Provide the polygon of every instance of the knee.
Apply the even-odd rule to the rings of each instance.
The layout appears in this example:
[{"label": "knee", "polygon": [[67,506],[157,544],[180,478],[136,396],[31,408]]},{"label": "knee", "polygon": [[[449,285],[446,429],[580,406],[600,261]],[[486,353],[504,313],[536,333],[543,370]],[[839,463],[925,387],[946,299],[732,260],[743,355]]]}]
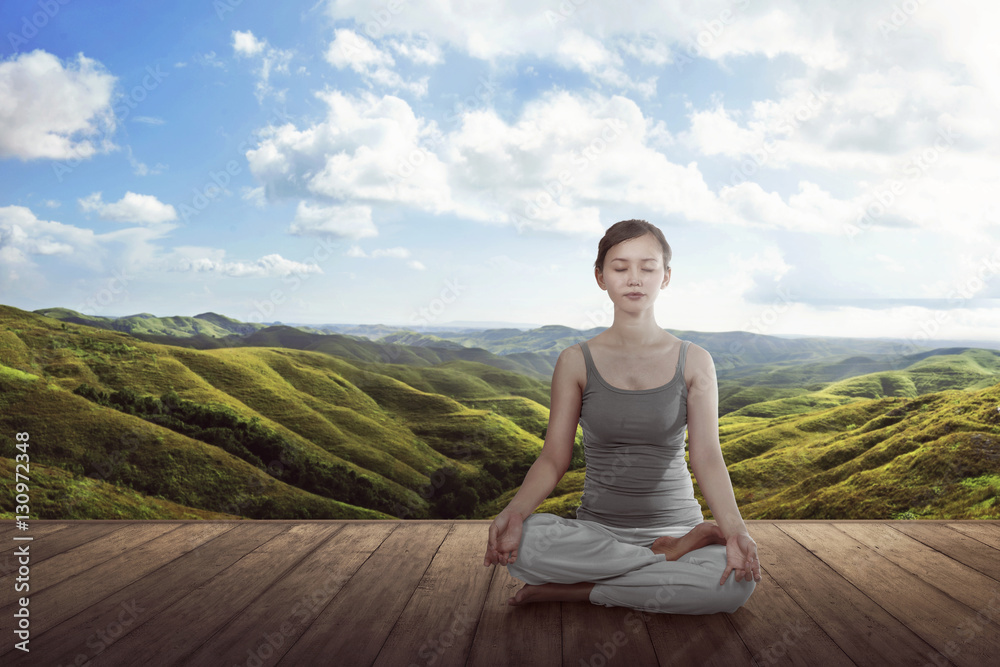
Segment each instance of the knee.
[{"label": "knee", "polygon": [[720,596],[720,611],[724,611],[727,613],[734,613],[746,603],[752,594],[756,587],[756,581],[741,581],[729,580],[724,586],[727,590],[724,595]]},{"label": "knee", "polygon": [[557,540],[562,527],[559,516],[548,513],[535,513],[526,518],[522,524],[521,539],[519,545],[517,562],[522,562],[526,565],[530,565],[534,559],[542,555],[550,549]]}]

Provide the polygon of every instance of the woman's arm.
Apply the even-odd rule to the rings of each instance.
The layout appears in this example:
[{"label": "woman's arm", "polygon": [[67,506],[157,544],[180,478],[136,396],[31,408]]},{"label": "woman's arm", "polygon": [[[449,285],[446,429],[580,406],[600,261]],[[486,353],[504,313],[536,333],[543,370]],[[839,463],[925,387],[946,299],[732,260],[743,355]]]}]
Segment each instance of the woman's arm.
[{"label": "woman's arm", "polygon": [[541,502],[546,499],[570,466],[580,413],[582,394],[577,378],[578,370],[585,366],[579,346],[574,345],[562,351],[556,363],[551,384],[549,420],[544,444],[537,460],[533,463],[517,493],[504,510],[517,512],[524,519],[531,515]]},{"label": "woman's arm", "polygon": [[737,506],[730,477],[722,454],[718,429],[718,390],[716,372],[713,359],[707,351],[692,343],[688,351],[686,366],[692,372],[692,380],[688,391],[687,408],[689,458],[692,471],[716,522],[726,537],[739,533],[749,533]]}]

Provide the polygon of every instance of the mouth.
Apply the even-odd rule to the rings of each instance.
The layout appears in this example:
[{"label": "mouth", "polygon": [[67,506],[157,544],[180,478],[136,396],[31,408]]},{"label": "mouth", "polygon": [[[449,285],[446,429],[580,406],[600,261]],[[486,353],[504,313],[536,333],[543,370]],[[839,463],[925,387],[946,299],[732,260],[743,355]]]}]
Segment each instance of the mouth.
[{"label": "mouth", "polygon": [[624,296],[631,297],[640,297],[645,295],[643,293],[635,292],[630,292],[632,293],[628,293]]}]

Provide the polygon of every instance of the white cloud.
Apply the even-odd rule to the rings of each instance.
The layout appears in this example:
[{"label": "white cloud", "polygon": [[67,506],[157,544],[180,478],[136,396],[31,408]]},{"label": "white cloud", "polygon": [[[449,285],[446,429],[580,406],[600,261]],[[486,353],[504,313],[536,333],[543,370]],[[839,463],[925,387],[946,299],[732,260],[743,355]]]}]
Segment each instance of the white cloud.
[{"label": "white cloud", "polygon": [[97,274],[124,275],[128,279],[138,274],[171,271],[215,274],[232,277],[283,277],[288,275],[322,274],[323,270],[314,262],[297,262],[272,253],[255,260],[227,260],[224,250],[187,246],[174,248],[166,252],[156,242],[175,227],[169,224],[160,224],[153,227],[130,227],[103,234],[95,234],[92,230],[52,221],[40,220],[29,208],[18,206],[0,207],[0,263],[12,270],[0,275],[0,285],[34,277],[35,259],[46,256],[60,257],[60,262],[71,260]]},{"label": "white cloud", "polygon": [[325,56],[327,62],[339,69],[349,67],[357,72],[362,73],[371,68],[394,65],[394,60],[389,54],[381,50],[369,40],[348,29],[336,29],[335,37],[328,47]]},{"label": "white cloud", "polygon": [[389,47],[399,55],[419,65],[438,65],[444,62],[443,54],[439,46],[430,40],[429,36],[425,32],[415,36],[411,35],[407,36],[403,39],[394,39],[388,40]]},{"label": "white cloud", "polygon": [[92,230],[54,221],[40,220],[30,209],[20,206],[0,207],[0,264],[16,265],[26,268],[34,268],[35,260],[31,257],[58,256],[61,262],[68,260],[94,271],[102,271],[109,258],[114,257],[114,267],[124,267],[145,266],[156,257],[157,247],[153,242],[173,230],[173,225],[162,224],[152,228],[135,227],[116,230],[106,234],[95,234]]},{"label": "white cloud", "polygon": [[127,158],[134,174],[140,176],[155,175],[161,173],[166,169],[166,165],[158,162],[152,169],[146,164],[135,158],[131,146],[126,146],[127,154]]},{"label": "white cloud", "polygon": [[226,70],[226,64],[222,61],[218,59],[217,53],[213,50],[202,54],[198,53],[192,57],[193,61],[200,65],[203,69],[214,68]]},{"label": "white cloud", "polygon": [[571,2],[543,6],[531,0],[462,3],[461,8],[452,2],[424,3],[419,10],[394,13],[388,22],[380,21],[370,3],[359,0],[328,0],[327,14],[336,21],[354,20],[369,37],[386,40],[417,34],[438,45],[446,45],[467,56],[491,62],[529,57],[551,59],[568,68],[577,68],[598,82],[624,89],[636,89],[645,97],[655,92],[656,80],[634,81],[620,61],[624,55],[659,67],[688,57],[675,58],[671,50],[721,61],[734,56],[762,53],[772,58],[787,52],[814,66],[840,67],[845,54],[835,30],[857,22],[854,11],[833,10],[844,14],[839,26],[828,19],[832,8],[822,5],[802,11],[793,0],[779,0],[763,7],[747,0],[704,0],[700,2],[633,2],[625,12],[618,5]]},{"label": "white cloud", "polygon": [[750,153],[762,147],[765,143],[764,131],[759,122],[752,124],[753,129],[741,127],[731,116],[730,112],[720,105],[714,109],[693,112],[690,117],[690,128],[680,136],[686,143],[706,155],[722,154],[731,157],[739,157]]},{"label": "white cloud", "polygon": [[367,206],[401,204],[434,214],[453,213],[477,221],[580,234],[604,233],[599,211],[606,205],[644,206],[666,214],[680,213],[691,219],[726,220],[724,209],[707,187],[695,163],[679,166],[648,144],[663,140],[663,131],[628,98],[554,91],[527,103],[517,118],[508,123],[490,109],[470,109],[459,115],[457,128],[444,134],[434,122],[418,117],[405,101],[394,96],[348,95],[338,91],[316,93],[330,107],[326,119],[300,130],[291,124],[260,130],[261,144],[246,153],[250,168],[270,194],[325,199]]},{"label": "white cloud", "polygon": [[74,255],[94,250],[98,244],[92,231],[53,221],[39,220],[29,208],[20,206],[0,206],[0,263],[23,264],[30,262],[29,255]]},{"label": "white cloud", "polygon": [[234,31],[232,33],[234,51],[238,57],[259,58],[258,80],[256,85],[255,94],[259,102],[269,95],[273,96],[279,101],[284,101],[285,90],[275,90],[270,83],[271,72],[288,73],[288,65],[294,53],[290,50],[282,50],[271,46],[266,39],[261,40],[256,38],[251,31]]},{"label": "white cloud", "polygon": [[361,205],[353,206],[315,206],[301,200],[298,205],[295,218],[289,229],[289,233],[305,236],[309,235],[318,236],[330,235],[357,239],[377,235],[377,230],[372,221],[372,212],[370,207]]},{"label": "white cloud", "polygon": [[586,74],[592,76],[596,81],[624,89],[634,89],[644,97],[649,97],[656,93],[656,77],[652,77],[645,81],[637,82],[623,70],[624,61],[616,51],[610,50],[598,39],[575,30],[571,30],[560,40],[555,53],[555,60],[567,68],[576,67]]},{"label": "white cloud", "polygon": [[171,256],[166,259],[167,270],[198,273],[208,273],[231,277],[245,277],[260,278],[283,277],[290,275],[323,274],[322,270],[316,263],[300,262],[287,259],[278,254],[270,254],[252,261],[226,261],[225,250],[185,246],[175,248]]},{"label": "white cloud", "polygon": [[111,138],[116,126],[112,105],[112,95],[116,79],[100,63],[81,54],[64,64],[55,56],[40,49],[0,61],[0,157],[15,157],[25,160],[44,158],[63,160],[72,158],[85,159],[114,148]]},{"label": "white cloud", "polygon": [[259,132],[260,144],[246,154],[252,172],[264,185],[268,192],[277,196],[318,197],[364,205],[380,202],[398,202],[433,211],[449,211],[447,175],[444,166],[431,147],[439,134],[434,123],[417,117],[405,100],[389,95],[379,98],[367,93],[354,97],[335,90],[315,94],[328,105],[327,118],[301,131],[291,124],[264,128]]},{"label": "white cloud", "polygon": [[[552,89],[500,113],[486,104],[459,111],[446,132],[393,95],[316,93],[330,107],[326,118],[310,125],[266,128],[259,146],[247,154],[253,172],[270,194],[372,207],[375,216],[394,203],[429,213],[533,229],[592,234],[602,231],[608,211],[636,208],[698,222],[831,235],[844,234],[895,179],[905,187],[871,229],[939,228],[945,220],[969,240],[988,228],[987,215],[1000,133],[994,119],[1000,84],[962,42],[964,33],[987,54],[998,49],[970,6],[957,13],[923,4],[901,30],[887,38],[877,26],[894,8],[860,3],[849,12],[829,0],[804,7],[790,0],[757,3],[711,0],[701,3],[635,3],[628,12],[593,4],[560,6],[556,14],[526,0],[466,5],[459,11],[449,3],[433,3],[379,22],[370,5],[354,0],[330,0],[327,11],[337,22],[354,21],[355,29],[339,28],[324,55],[333,66],[358,72],[370,86],[400,87],[393,68],[397,59],[436,65],[443,47],[501,68],[544,59],[588,75],[594,87],[623,89],[622,95]],[[716,96],[707,107],[690,109],[690,126],[675,139],[654,109],[633,102],[655,90],[656,82],[642,66],[685,68],[685,56],[714,60],[721,68],[746,55],[789,56],[790,65],[773,64],[773,91],[740,106]],[[920,166],[942,130],[959,137],[929,165]],[[620,124],[608,141],[602,134],[608,122]],[[800,179],[792,169],[804,166],[811,170]],[[707,184],[701,171],[722,176]],[[678,161],[681,149],[695,155]]]},{"label": "white cloud", "polygon": [[[356,258],[374,258],[385,257],[401,259],[406,259],[410,257],[411,253],[409,249],[403,247],[379,248],[373,250],[367,254],[359,245],[352,245],[344,254],[349,257]],[[416,260],[411,259],[406,262],[406,265],[417,270],[426,270],[425,265]]]},{"label": "white cloud", "polygon": [[251,31],[232,31],[234,51],[239,55],[246,56],[253,56],[262,53],[266,47],[266,42],[262,40],[258,40]]},{"label": "white cloud", "polygon": [[730,207],[725,221],[735,224],[772,229],[778,229],[810,233],[840,235],[846,239],[846,228],[854,222],[856,210],[852,202],[837,200],[817,185],[803,180],[799,185],[799,192],[789,196],[787,202],[776,192],[767,192],[755,182],[747,182],[722,188],[719,194],[721,201]]},{"label": "white cloud", "polygon": [[176,211],[172,205],[162,203],[155,196],[138,194],[130,191],[119,201],[112,203],[103,203],[101,192],[96,192],[77,201],[85,212],[96,212],[101,219],[125,223],[134,223],[154,225],[177,219]]},{"label": "white cloud", "polygon": [[371,258],[383,257],[406,258],[410,256],[410,252],[408,249],[401,247],[394,247],[392,248],[379,248],[372,251],[370,255]]},{"label": "white cloud", "polygon": [[136,116],[132,118],[133,122],[138,122],[143,124],[154,125],[162,125],[166,123],[162,118],[147,116]]},{"label": "white cloud", "polygon": [[[339,69],[349,68],[361,75],[369,82],[394,91],[403,90],[419,96],[427,94],[428,77],[424,77],[414,82],[407,81],[391,68],[396,64],[393,58],[389,53],[380,49],[369,40],[348,29],[336,29],[335,37],[325,52],[326,61]],[[415,50],[407,50],[408,54],[414,57],[423,57]],[[406,45],[400,44],[397,48],[408,49]]]},{"label": "white cloud", "polygon": [[252,188],[244,186],[241,191],[241,198],[245,201],[249,202],[256,207],[261,208],[266,205],[266,196],[265,189],[261,187]]}]

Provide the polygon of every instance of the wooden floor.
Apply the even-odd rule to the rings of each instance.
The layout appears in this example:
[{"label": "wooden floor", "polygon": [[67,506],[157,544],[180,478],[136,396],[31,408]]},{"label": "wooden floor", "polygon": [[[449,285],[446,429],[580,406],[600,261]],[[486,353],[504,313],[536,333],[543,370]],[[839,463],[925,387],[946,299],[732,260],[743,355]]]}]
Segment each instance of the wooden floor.
[{"label": "wooden floor", "polygon": [[[762,580],[748,602],[734,614],[691,615],[649,614],[579,602],[507,606],[504,601],[522,585],[501,566],[482,566],[489,521],[266,521],[254,522],[102,521],[31,521],[28,531],[15,531],[12,521],[0,522],[1,663],[5,665],[376,665],[392,667],[470,665],[563,665],[567,667],[614,665],[998,665],[1000,642],[1000,524],[986,521],[746,521],[759,546]],[[30,654],[12,647],[19,564],[14,550],[29,544]],[[33,535],[30,543],[12,538]]]}]

